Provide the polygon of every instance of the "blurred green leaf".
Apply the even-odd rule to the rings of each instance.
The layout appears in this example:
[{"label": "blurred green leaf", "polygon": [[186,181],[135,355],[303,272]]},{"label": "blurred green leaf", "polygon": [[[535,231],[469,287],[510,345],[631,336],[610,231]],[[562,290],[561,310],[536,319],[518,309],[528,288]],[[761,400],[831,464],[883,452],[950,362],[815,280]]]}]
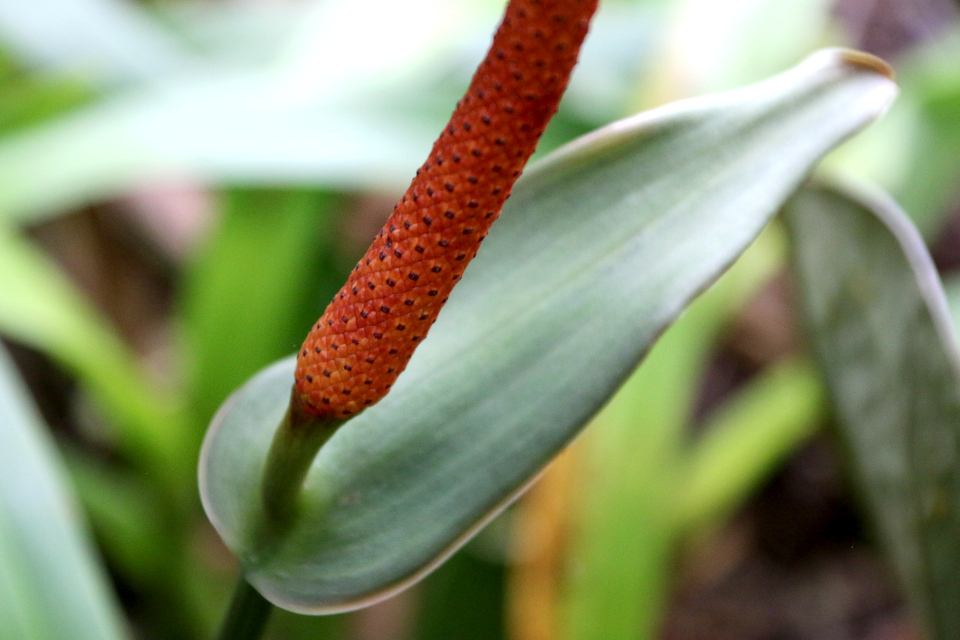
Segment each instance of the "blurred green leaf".
[{"label": "blurred green leaf", "polygon": [[281,610],[277,610],[272,613],[264,636],[266,640],[333,640],[348,637],[344,630],[348,629],[346,616],[304,616]]},{"label": "blurred green leaf", "polygon": [[[320,301],[320,292],[310,293],[319,280],[313,272],[319,254],[330,251],[338,199],[329,193],[307,190],[276,190],[234,189],[224,193],[219,225],[198,257],[186,279],[183,307],[184,328],[189,344],[188,357],[192,358],[189,383],[195,417],[204,425],[209,421],[216,409],[231,392],[260,368],[297,348],[305,332],[322,310],[327,300]],[[331,297],[347,274],[338,272],[335,287],[323,293]]]},{"label": "blurred green leaf", "polygon": [[91,96],[90,90],[80,81],[64,78],[39,78],[23,75],[19,75],[0,81],[0,131],[6,133],[25,128],[78,106],[88,101]]},{"label": "blurred green leaf", "polygon": [[[31,221],[88,203],[114,197],[152,182],[188,178],[206,183],[349,189],[404,189],[410,180],[409,169],[424,158],[489,40],[488,26],[500,7],[484,2],[453,3],[441,0],[381,4],[389,14],[367,21],[368,4],[345,0],[329,0],[318,5],[272,62],[246,65],[211,64],[143,81],[36,129],[0,139],[0,217]],[[568,104],[544,138],[544,149],[620,113],[627,105],[632,78],[647,47],[642,37],[648,10],[605,8],[597,22],[583,57],[583,71],[574,75]],[[610,45],[627,42],[625,20],[641,23],[632,36],[634,48]],[[394,35],[406,28],[418,38],[383,38],[383,29]]]},{"label": "blurred green leaf", "polygon": [[215,3],[190,1],[157,2],[151,3],[151,10],[156,12],[160,20],[206,63],[243,66],[275,62],[279,52],[316,10],[316,6],[326,0],[314,0],[292,3]]},{"label": "blurred green leaf", "polygon": [[641,366],[598,417],[584,437],[585,459],[582,486],[577,490],[579,508],[573,516],[573,537],[568,548],[568,566],[560,612],[561,636],[570,640],[655,638],[669,583],[669,569],[676,537],[675,519],[671,516],[676,504],[680,464],[680,437],[696,388],[695,381],[705,360],[712,331],[703,332],[704,319],[692,310],[665,333]]},{"label": "blurred green leaf", "polygon": [[172,489],[186,490],[185,480],[191,476],[189,459],[185,459],[183,418],[170,398],[159,394],[152,389],[132,354],[106,322],[46,256],[12,230],[0,228],[0,333],[48,354],[77,376],[89,390],[109,419],[118,443],[124,451],[153,472],[160,474]]},{"label": "blurred green leaf", "polygon": [[697,441],[687,462],[684,485],[679,493],[678,520],[682,529],[688,530],[708,524],[729,513],[740,502],[785,458],[810,436],[819,425],[822,415],[822,402],[820,385],[815,373],[806,362],[786,361],[760,373],[720,407],[704,428],[705,435]]},{"label": "blurred green leaf", "polygon": [[[379,20],[366,20],[370,6],[346,0],[321,1],[270,63],[257,66],[208,65],[176,74],[159,75],[48,126],[0,141],[0,214],[18,217],[50,215],[69,207],[117,195],[151,181],[187,177],[207,182],[350,187],[406,187],[409,169],[425,155],[450,110],[445,98],[424,111],[421,92],[408,90],[431,82],[422,73],[430,60],[446,61],[462,57],[463,41],[489,21],[471,19],[478,11],[477,4],[427,0],[378,4]],[[42,21],[42,15],[26,8],[10,12]],[[416,38],[387,38],[405,30],[421,34]],[[65,40],[89,37],[80,30]],[[116,0],[85,0],[116,5]],[[68,29],[69,20],[52,26]]]},{"label": "blurred green leaf", "polygon": [[33,73],[12,57],[6,49],[0,48],[0,133],[7,134],[36,125],[41,122],[89,102],[94,96],[93,91],[78,77],[62,74],[39,74]]},{"label": "blurred green leaf", "polygon": [[42,127],[0,140],[0,215],[17,219],[35,219],[95,200],[113,197],[147,183],[187,177],[200,181],[227,184],[323,185],[349,188],[404,187],[409,178],[406,171],[426,154],[438,127],[388,95],[355,96],[340,102],[295,93],[281,76],[259,72],[221,72],[154,85],[97,104],[54,121]]},{"label": "blurred green leaf", "polygon": [[137,3],[130,0],[33,0],[26,2],[15,0],[0,0],[0,38],[25,60],[60,71],[80,72],[105,82],[129,81],[158,75],[184,64],[188,58],[186,51]]},{"label": "blurred green leaf", "polygon": [[902,88],[902,95],[884,121],[828,160],[828,166],[877,184],[894,195],[925,237],[931,240],[941,231],[960,193],[960,93],[960,27],[954,29],[928,43],[896,62],[898,81]]},{"label": "blurred green leaf", "polygon": [[[907,170],[894,192],[898,200],[925,235],[931,237],[942,228],[960,192],[960,81],[960,29],[956,29],[951,35],[927,46],[910,60],[901,74],[919,111],[913,144],[908,147],[909,159],[901,165]],[[902,146],[888,148],[887,154],[895,155]]]},{"label": "blurred green leaf", "polygon": [[917,231],[893,201],[879,194],[865,194],[837,187],[815,185],[804,188],[788,205],[786,218],[792,233],[796,271],[811,339],[826,378],[843,437],[851,453],[853,476],[865,495],[868,508],[902,580],[915,611],[934,639],[946,640],[960,637],[960,536],[960,369],[960,353],[936,270]]},{"label": "blurred green leaf", "polygon": [[666,326],[745,249],[822,154],[881,114],[897,91],[878,61],[862,54],[829,50],[779,77],[743,90],[638,116],[581,139],[532,168],[520,182],[475,262],[390,395],[339,430],[319,453],[304,486],[304,508],[276,546],[259,547],[260,484],[264,459],[291,392],[293,359],[284,360],[259,374],[225,404],[208,434],[201,462],[201,491],[209,518],[244,566],[246,577],[273,602],[296,611],[328,612],[357,607],[399,590],[435,566],[515,496],[607,400]]},{"label": "blurred green leaf", "polygon": [[570,640],[655,638],[669,585],[668,575],[678,537],[677,521],[674,515],[682,496],[683,441],[700,379],[709,360],[713,343],[734,312],[776,271],[781,253],[773,236],[763,236],[712,289],[695,301],[681,318],[660,338],[641,366],[598,417],[583,438],[584,469],[573,520],[561,616],[562,636]]},{"label": "blurred green leaf", "polygon": [[418,624],[413,637],[417,640],[498,640],[504,637],[505,570],[503,565],[480,558],[466,550],[462,550],[455,554],[441,567],[424,581],[420,590]]},{"label": "blurred green leaf", "polygon": [[55,449],[5,350],[0,347],[0,637],[10,640],[117,640],[127,637],[118,606],[109,589],[105,573],[96,558],[69,492]]},{"label": "blurred green leaf", "polygon": [[161,500],[155,493],[156,489],[143,481],[136,472],[114,468],[88,455],[66,448],[63,453],[80,502],[89,516],[95,535],[102,545],[113,570],[118,572],[127,581],[139,587],[155,585],[169,570],[172,557],[176,550],[168,536],[169,530]]}]

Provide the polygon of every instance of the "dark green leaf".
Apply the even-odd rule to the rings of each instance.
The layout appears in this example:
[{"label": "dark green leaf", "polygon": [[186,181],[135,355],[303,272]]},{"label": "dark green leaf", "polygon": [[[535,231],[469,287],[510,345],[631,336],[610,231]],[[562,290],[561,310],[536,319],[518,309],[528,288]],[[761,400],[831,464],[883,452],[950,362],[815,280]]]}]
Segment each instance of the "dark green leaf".
[{"label": "dark green leaf", "polygon": [[789,204],[786,217],[792,232],[797,277],[813,344],[827,380],[845,442],[851,454],[854,478],[866,496],[866,503],[919,618],[927,625],[931,637],[946,640],[960,637],[960,516],[960,355],[937,272],[916,229],[893,201],[879,194],[862,195],[843,188],[814,185],[804,188]]}]

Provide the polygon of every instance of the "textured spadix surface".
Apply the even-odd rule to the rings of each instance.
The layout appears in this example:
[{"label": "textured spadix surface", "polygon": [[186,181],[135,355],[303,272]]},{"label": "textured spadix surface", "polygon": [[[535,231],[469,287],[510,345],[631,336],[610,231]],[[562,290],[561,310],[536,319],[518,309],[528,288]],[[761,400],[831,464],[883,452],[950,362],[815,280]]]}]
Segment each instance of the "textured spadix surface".
[{"label": "textured spadix surface", "polygon": [[960,536],[960,352],[937,271],[916,228],[894,202],[880,194],[860,194],[838,187],[807,186],[791,200],[786,216],[793,238],[795,267],[811,337],[832,396],[836,413],[866,504],[909,595],[917,616],[926,624],[930,637],[943,640],[960,637]]},{"label": "textured spadix surface", "polygon": [[825,152],[881,114],[897,91],[878,60],[850,52],[826,51],[785,74],[744,90],[680,104],[622,121],[571,144],[529,169],[430,334],[385,400],[348,422],[321,450],[305,482],[303,511],[284,536],[267,547],[258,544],[261,472],[274,430],[283,415],[293,378],[294,359],[283,361],[258,374],[223,405],[207,436],[200,466],[201,493],[211,521],[242,563],[248,579],[272,602],[294,611],[321,613],[360,607],[405,586],[436,565],[524,487],[605,402],[682,308],[742,252]]}]

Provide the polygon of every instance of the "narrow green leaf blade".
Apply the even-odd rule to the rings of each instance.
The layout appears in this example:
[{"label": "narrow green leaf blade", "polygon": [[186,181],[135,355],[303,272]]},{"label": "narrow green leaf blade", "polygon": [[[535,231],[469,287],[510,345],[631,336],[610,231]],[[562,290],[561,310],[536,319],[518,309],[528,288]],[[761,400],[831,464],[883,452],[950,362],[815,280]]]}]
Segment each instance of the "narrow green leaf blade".
[{"label": "narrow green leaf blade", "polygon": [[78,513],[66,486],[64,472],[38,415],[5,350],[0,349],[0,637],[12,640],[118,640],[126,636],[118,605],[108,588],[105,574],[95,557]]},{"label": "narrow green leaf blade", "polygon": [[156,488],[144,481],[142,472],[115,468],[104,461],[72,448],[65,447],[60,451],[69,472],[78,500],[88,516],[95,536],[102,546],[112,571],[128,583],[141,587],[157,585],[175,563],[177,545],[171,543],[169,532],[171,528],[168,518],[169,511],[158,497]]},{"label": "narrow green leaf blade", "polygon": [[687,463],[688,469],[677,509],[678,525],[686,531],[704,526],[727,514],[783,460],[814,432],[824,414],[821,385],[812,366],[808,362],[786,361],[766,370],[749,382],[722,406],[706,425],[705,434],[695,445]]},{"label": "narrow green leaf blade", "polygon": [[341,429],[322,449],[306,480],[303,513],[280,542],[267,550],[256,545],[262,466],[275,428],[283,413],[292,381],[293,361],[285,360],[263,371],[225,404],[208,434],[201,462],[201,491],[209,517],[243,564],[249,580],[276,604],[302,612],[330,612],[363,606],[409,584],[434,567],[514,497],[608,399],[667,325],[744,250],[822,154],[881,114],[897,90],[876,59],[834,51],[819,54],[792,71],[754,87],[645,114],[601,130],[561,150],[527,173],[429,336],[389,395]]},{"label": "narrow green leaf blade", "polygon": [[[259,369],[287,353],[302,337],[302,325],[322,310],[320,291],[309,294],[317,302],[305,313],[305,283],[321,252],[328,246],[337,199],[331,194],[313,190],[277,189],[231,189],[222,195],[222,212],[218,227],[192,267],[185,290],[183,303],[184,329],[189,344],[192,409],[200,424],[205,424],[230,392]],[[338,282],[327,295],[331,296],[340,287]]]},{"label": "narrow green leaf blade", "polygon": [[719,327],[722,315],[716,306],[695,304],[657,343],[645,361],[598,416],[582,439],[584,470],[572,526],[568,553],[570,573],[564,582],[560,619],[564,637],[573,640],[614,640],[655,637],[665,600],[668,570],[676,537],[674,510],[680,485],[677,473],[681,467],[682,431],[689,413],[696,380],[705,363],[711,339]]},{"label": "narrow green leaf blade", "polygon": [[788,205],[786,217],[792,232],[796,270],[812,342],[825,375],[843,434],[852,458],[854,476],[865,495],[868,509],[903,581],[918,618],[927,625],[932,637],[944,640],[960,637],[960,537],[960,370],[960,355],[937,272],[916,229],[893,201],[880,195],[856,195],[843,189],[818,185],[805,187]]},{"label": "narrow green leaf blade", "polygon": [[119,445],[130,455],[181,488],[188,477],[189,464],[184,458],[184,424],[171,399],[150,388],[133,355],[107,323],[88,303],[48,257],[14,231],[0,226],[0,333],[48,354],[78,376],[111,420]]},{"label": "narrow green leaf blade", "polygon": [[675,511],[683,498],[684,439],[697,388],[717,337],[736,310],[769,278],[783,261],[783,245],[773,233],[762,235],[713,288],[693,302],[682,317],[663,334],[639,368],[597,417],[579,443],[582,462],[567,550],[569,573],[565,577],[559,617],[566,640],[630,640],[655,637],[669,588],[668,574],[679,535]]}]

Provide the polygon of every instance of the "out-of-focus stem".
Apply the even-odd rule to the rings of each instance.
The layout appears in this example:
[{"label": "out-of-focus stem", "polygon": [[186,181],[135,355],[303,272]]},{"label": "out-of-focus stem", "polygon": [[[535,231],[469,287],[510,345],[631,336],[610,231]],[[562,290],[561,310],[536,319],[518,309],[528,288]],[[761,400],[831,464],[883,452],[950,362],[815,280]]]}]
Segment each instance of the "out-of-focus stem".
[{"label": "out-of-focus stem", "polygon": [[218,640],[255,640],[261,637],[274,607],[271,603],[264,598],[241,574],[238,581],[230,606],[218,636]]}]

